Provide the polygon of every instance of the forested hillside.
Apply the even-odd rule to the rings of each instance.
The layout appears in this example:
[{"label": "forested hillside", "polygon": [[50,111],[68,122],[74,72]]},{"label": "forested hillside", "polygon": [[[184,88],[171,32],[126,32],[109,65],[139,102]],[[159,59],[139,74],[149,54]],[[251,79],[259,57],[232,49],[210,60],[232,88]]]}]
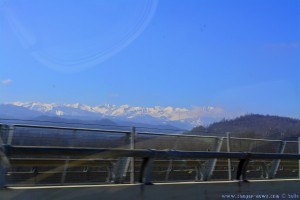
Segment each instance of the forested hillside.
[{"label": "forested hillside", "polygon": [[242,116],[235,119],[229,120],[225,120],[215,123],[214,123],[207,127],[200,126],[193,129],[187,134],[212,135],[216,135],[225,136],[228,131],[232,136],[255,137],[263,138],[282,139],[295,139],[300,136],[300,120],[286,117],[273,116],[265,115],[251,114],[249,115]]}]

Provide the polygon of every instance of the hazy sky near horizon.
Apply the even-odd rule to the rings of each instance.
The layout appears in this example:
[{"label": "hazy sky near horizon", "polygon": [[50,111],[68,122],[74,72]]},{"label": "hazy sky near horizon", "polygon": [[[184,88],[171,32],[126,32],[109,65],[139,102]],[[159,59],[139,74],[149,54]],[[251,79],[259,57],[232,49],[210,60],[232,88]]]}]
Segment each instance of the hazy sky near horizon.
[{"label": "hazy sky near horizon", "polygon": [[178,0],[130,0],[99,1],[95,0],[86,1],[56,0],[47,1],[21,0],[2,0],[0,4],[0,103],[19,101],[31,101],[65,103],[81,103],[95,105],[107,103],[119,105],[126,104],[137,106],[169,106],[182,107],[203,106],[219,106],[230,112],[242,112],[280,115],[300,118],[300,1],[296,0],[205,0],[184,1]]}]

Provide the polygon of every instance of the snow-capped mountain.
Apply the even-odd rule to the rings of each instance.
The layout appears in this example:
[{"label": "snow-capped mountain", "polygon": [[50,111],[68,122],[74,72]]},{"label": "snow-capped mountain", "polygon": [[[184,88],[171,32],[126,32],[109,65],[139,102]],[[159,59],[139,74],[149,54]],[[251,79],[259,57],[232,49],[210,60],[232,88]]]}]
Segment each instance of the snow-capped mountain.
[{"label": "snow-capped mountain", "polygon": [[190,128],[201,125],[205,125],[219,120],[225,117],[225,114],[223,109],[219,107],[210,107],[212,106],[205,107],[179,108],[169,106],[165,107],[158,106],[152,107],[146,107],[130,106],[126,104],[121,106],[107,104],[94,106],[76,103],[72,104],[43,103],[38,102],[12,102],[14,103],[2,104],[3,105],[11,105],[37,112],[42,115],[59,116],[77,118],[95,119],[104,118],[119,120],[136,121],[134,122],[153,124],[167,124],[183,128]]}]

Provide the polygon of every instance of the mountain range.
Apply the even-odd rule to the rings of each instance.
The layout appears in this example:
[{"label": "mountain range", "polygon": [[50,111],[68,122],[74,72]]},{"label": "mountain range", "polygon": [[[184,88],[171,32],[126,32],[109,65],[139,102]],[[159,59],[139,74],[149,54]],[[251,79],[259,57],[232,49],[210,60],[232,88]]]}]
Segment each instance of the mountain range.
[{"label": "mountain range", "polygon": [[42,116],[53,117],[59,117],[67,119],[94,120],[101,120],[106,119],[111,120],[119,125],[129,125],[139,124],[153,126],[153,125],[160,126],[164,126],[182,129],[190,129],[197,126],[206,126],[212,123],[220,120],[225,117],[225,112],[222,108],[209,106],[205,107],[192,107],[191,109],[174,107],[169,106],[165,107],[160,106],[148,107],[143,107],[124,105],[120,105],[120,106],[108,104],[93,106],[78,103],[70,104],[44,103],[38,102],[11,102],[13,103],[0,104],[0,117],[5,118],[31,119]]},{"label": "mountain range", "polygon": [[300,120],[286,117],[275,116],[254,114],[240,115],[225,118],[224,110],[216,107],[195,107],[191,109],[184,108],[164,107],[157,106],[153,107],[135,107],[127,105],[123,105],[119,106],[106,104],[105,105],[91,106],[84,104],[65,104],[30,102],[32,103],[13,102],[15,103],[0,104],[0,123],[20,123],[19,120],[23,123],[46,125],[52,125],[76,127],[84,127],[106,129],[130,129],[133,125],[137,127],[139,131],[164,132],[171,131],[169,132],[180,131],[177,133],[221,136],[225,136],[229,132],[232,136],[243,137],[251,137],[294,140],[300,136]]}]

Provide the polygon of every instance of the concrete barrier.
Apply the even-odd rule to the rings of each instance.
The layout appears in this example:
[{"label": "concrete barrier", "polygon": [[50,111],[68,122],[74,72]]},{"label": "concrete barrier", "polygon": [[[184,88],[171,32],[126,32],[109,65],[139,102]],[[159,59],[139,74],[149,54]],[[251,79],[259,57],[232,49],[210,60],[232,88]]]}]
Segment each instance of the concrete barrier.
[{"label": "concrete barrier", "polygon": [[184,183],[159,183],[152,185],[129,184],[113,185],[98,185],[76,186],[60,186],[26,187],[10,187],[0,190],[0,199],[3,200],[100,200],[98,199],[116,200],[120,199],[124,200],[166,200],[170,199],[175,200],[195,200],[238,199],[300,199],[300,179],[292,179],[287,180],[255,180],[247,182],[231,181],[192,182]]}]

